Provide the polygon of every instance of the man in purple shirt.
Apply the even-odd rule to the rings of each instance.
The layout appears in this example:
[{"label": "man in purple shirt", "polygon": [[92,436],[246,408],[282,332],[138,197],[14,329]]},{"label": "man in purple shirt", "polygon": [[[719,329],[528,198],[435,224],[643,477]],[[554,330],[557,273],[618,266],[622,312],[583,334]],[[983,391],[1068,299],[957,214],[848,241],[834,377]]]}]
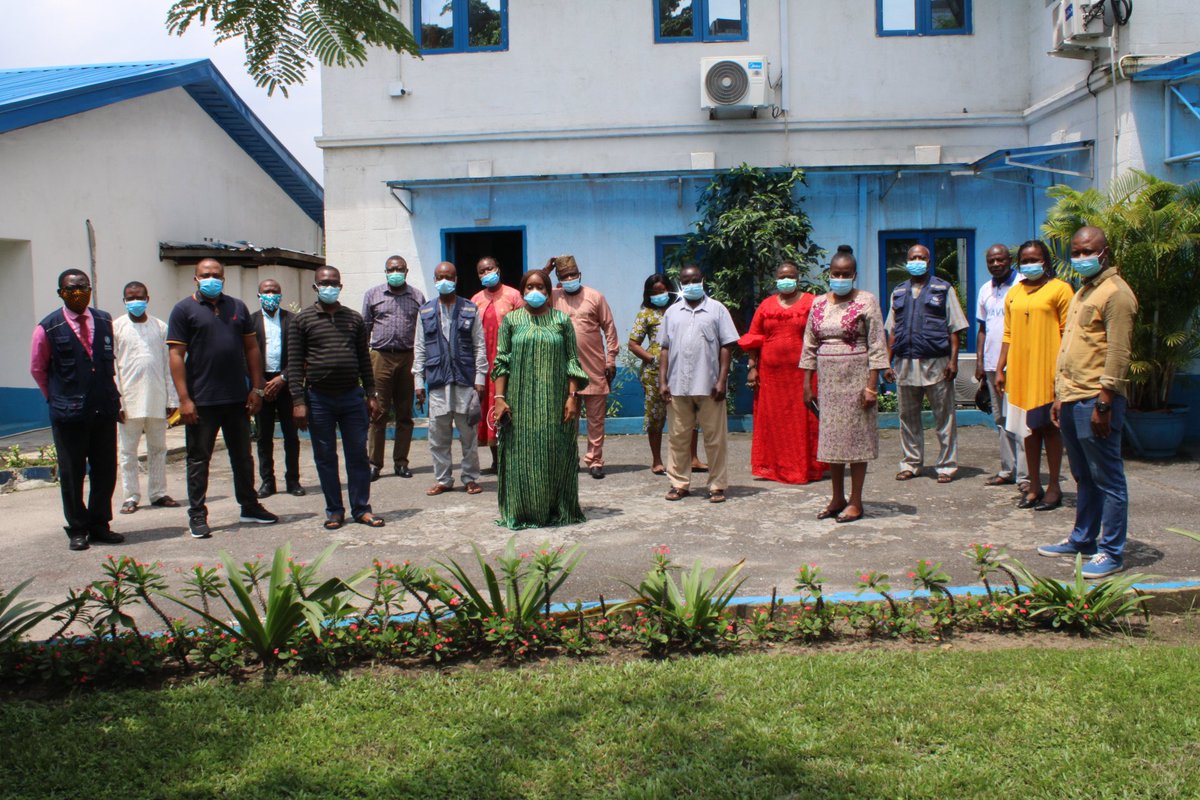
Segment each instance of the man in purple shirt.
[{"label": "man in purple shirt", "polygon": [[395,413],[395,437],[393,451],[394,474],[404,478],[413,477],[408,465],[413,426],[414,381],[412,371],[414,356],[414,336],[420,308],[425,302],[424,293],[407,284],[408,266],[404,258],[393,254],[385,263],[386,283],[370,288],[364,296],[362,315],[368,335],[376,390],[382,410],[381,416],[371,423],[369,433],[369,455],[372,481],[378,480],[383,466],[388,412]]}]

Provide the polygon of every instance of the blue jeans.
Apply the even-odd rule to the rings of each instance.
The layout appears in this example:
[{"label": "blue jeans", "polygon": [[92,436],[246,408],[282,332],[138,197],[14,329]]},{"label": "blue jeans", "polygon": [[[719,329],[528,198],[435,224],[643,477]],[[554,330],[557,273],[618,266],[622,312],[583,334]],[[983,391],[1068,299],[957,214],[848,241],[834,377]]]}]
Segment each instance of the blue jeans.
[{"label": "blue jeans", "polygon": [[327,517],[345,516],[337,450],[337,436],[340,428],[346,467],[347,485],[352,517],[356,519],[362,515],[371,512],[370,499],[370,466],[367,451],[368,416],[364,390],[360,387],[338,395],[328,395],[313,389],[307,390],[309,429],[318,478],[325,498]]},{"label": "blue jeans", "polygon": [[1122,564],[1128,525],[1128,493],[1121,452],[1122,430],[1126,407],[1126,399],[1117,395],[1112,403],[1111,431],[1107,438],[1099,438],[1092,432],[1091,417],[1095,407],[1096,399],[1062,403],[1060,414],[1061,431],[1072,474],[1078,485],[1076,520],[1069,540],[1085,551],[1097,548]]}]

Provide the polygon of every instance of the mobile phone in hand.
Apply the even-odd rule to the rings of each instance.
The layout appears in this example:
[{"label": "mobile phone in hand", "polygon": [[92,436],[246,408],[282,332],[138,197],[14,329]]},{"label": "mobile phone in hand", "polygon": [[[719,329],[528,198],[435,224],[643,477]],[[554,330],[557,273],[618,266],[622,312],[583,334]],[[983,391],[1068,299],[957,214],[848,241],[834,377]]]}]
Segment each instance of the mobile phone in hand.
[{"label": "mobile phone in hand", "polygon": [[820,418],[819,406],[815,398],[814,400],[807,401],[805,405],[816,417]]}]

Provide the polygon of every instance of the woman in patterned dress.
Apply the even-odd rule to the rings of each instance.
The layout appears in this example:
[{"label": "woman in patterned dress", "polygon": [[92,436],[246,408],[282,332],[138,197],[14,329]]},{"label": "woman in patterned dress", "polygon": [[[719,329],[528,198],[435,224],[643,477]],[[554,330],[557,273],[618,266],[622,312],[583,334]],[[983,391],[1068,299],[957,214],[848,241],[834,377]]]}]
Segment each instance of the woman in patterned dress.
[{"label": "woman in patterned dress", "polygon": [[[645,395],[644,422],[652,457],[652,471],[656,476],[665,474],[661,451],[663,431],[666,418],[666,408],[658,388],[658,361],[660,346],[657,340],[659,327],[666,309],[676,298],[671,295],[666,275],[654,274],[647,278],[644,285],[643,301],[631,332],[628,344],[629,350],[643,362],[641,366],[641,382]],[[642,343],[647,340],[649,345],[643,348]]]},{"label": "woman in patterned dress", "polygon": [[752,474],[756,477],[788,484],[804,484],[820,479],[828,466],[817,460],[818,419],[809,408],[795,404],[795,400],[803,395],[806,383],[813,375],[797,366],[797,355],[802,350],[806,326],[814,296],[798,289],[799,269],[793,262],[783,262],[776,270],[777,293],[766,298],[756,310],[748,332],[739,339],[739,345],[750,354],[747,387],[754,391],[753,430],[751,457]]},{"label": "woman in patterned dress", "polygon": [[[856,521],[864,516],[862,495],[867,462],[878,457],[877,387],[879,371],[888,367],[887,351],[879,302],[871,293],[854,288],[856,261],[849,246],[841,245],[830,264],[830,292],[813,301],[807,325],[800,368],[817,371],[818,385],[816,410],[820,417],[817,458],[830,464],[832,482],[830,503],[817,516],[818,520],[833,517],[840,523]],[[813,390],[807,380],[804,385],[805,404],[813,408]],[[851,474],[851,492],[847,501],[844,482],[847,463]]]},{"label": "woman in patterned dress", "polygon": [[498,430],[498,500],[501,517],[496,524],[515,529],[571,524],[585,521],[578,499],[578,448],[579,390],[589,381],[577,358],[575,334],[570,317],[549,307],[550,283],[544,272],[536,270],[525,273],[519,287],[526,307],[507,313],[501,322],[492,376],[495,386],[491,420]]},{"label": "woman in patterned dress", "polygon": [[485,472],[495,475],[497,457],[496,430],[486,422],[490,419],[490,403],[495,389],[490,373],[495,361],[500,323],[506,313],[521,307],[523,303],[520,292],[515,288],[501,283],[501,276],[498,262],[493,257],[484,257],[477,263],[477,273],[484,287],[470,299],[478,307],[478,315],[483,325],[489,372],[486,389],[481,404],[481,418],[485,422],[479,426],[478,445],[487,445],[491,452],[492,460],[491,465]]}]

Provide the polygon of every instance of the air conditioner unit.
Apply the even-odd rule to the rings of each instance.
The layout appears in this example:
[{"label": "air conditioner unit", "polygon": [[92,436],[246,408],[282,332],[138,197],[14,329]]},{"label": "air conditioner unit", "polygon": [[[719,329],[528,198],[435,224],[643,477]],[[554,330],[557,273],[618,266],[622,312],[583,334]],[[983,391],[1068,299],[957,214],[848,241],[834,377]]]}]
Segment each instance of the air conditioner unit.
[{"label": "air conditioner unit", "polygon": [[1104,46],[1102,42],[1096,41],[1106,36],[1108,32],[1105,3],[1100,0],[1093,2],[1082,2],[1078,0],[1055,0],[1051,7],[1052,41],[1052,51],[1057,53],[1074,48],[1092,48]]},{"label": "air conditioner unit", "polygon": [[768,95],[769,85],[767,75],[768,62],[764,56],[734,56],[730,57],[707,57],[700,60],[701,83],[701,108],[706,109],[745,108],[755,109],[768,105]]}]

